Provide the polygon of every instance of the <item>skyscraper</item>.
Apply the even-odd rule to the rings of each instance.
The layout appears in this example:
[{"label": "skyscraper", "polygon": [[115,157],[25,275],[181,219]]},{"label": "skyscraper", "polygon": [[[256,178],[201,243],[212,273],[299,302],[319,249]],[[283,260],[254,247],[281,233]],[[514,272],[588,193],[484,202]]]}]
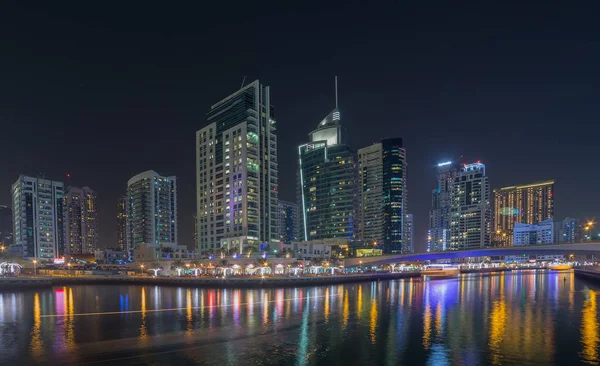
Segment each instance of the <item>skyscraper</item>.
[{"label": "skyscraper", "polygon": [[128,250],[136,249],[140,244],[158,245],[165,244],[177,244],[178,240],[177,213],[177,189],[175,176],[164,177],[151,170],[139,174],[129,179],[127,187],[128,192],[127,213],[127,240]]},{"label": "skyscraper", "polygon": [[359,182],[358,190],[359,202],[358,218],[359,236],[362,240],[373,241],[381,244],[385,253],[400,253],[412,251],[412,243],[409,239],[406,218],[407,201],[406,176],[406,153],[402,146],[402,138],[389,138],[370,146],[358,150]]},{"label": "skyscraper", "polygon": [[198,241],[198,222],[197,215],[193,213],[194,232],[193,235],[193,240],[194,246],[196,246]]},{"label": "skyscraper", "polygon": [[127,241],[127,201],[128,203],[127,195],[121,195],[118,200],[117,205],[116,215],[117,235],[117,248],[122,251],[126,250],[128,248]]},{"label": "skyscraper", "polygon": [[298,216],[299,212],[298,209],[298,205],[295,203],[279,200],[279,219],[280,241],[281,243],[290,244],[298,241],[298,223],[299,219]]},{"label": "skyscraper", "polygon": [[202,251],[215,250],[223,246],[237,246],[241,250],[247,246],[259,248],[269,244],[279,244],[278,211],[278,186],[277,133],[274,109],[270,102],[270,88],[261,84],[256,80],[212,106],[207,116],[208,125],[196,132],[196,159],[198,238],[198,249]]},{"label": "skyscraper", "polygon": [[65,252],[68,254],[93,254],[97,247],[98,234],[97,227],[97,214],[96,193],[87,186],[82,188],[69,187],[65,197],[65,215],[66,243]]},{"label": "skyscraper", "polygon": [[346,140],[346,131],[340,123],[340,113],[337,107],[337,92],[336,94],[336,106],[318,125],[316,129],[309,134],[309,142],[298,147],[300,184],[300,207],[302,211],[301,220],[301,240],[309,240],[335,238],[354,238],[356,233],[356,188],[357,177],[355,152],[351,149]]},{"label": "skyscraper", "polygon": [[485,165],[480,163],[464,165],[452,183],[451,188],[450,231],[450,250],[472,249],[490,247],[490,242],[491,216],[490,203],[490,190],[488,178],[485,171]]},{"label": "skyscraper", "polygon": [[438,164],[437,188],[432,191],[432,208],[429,214],[429,225],[427,241],[427,251],[442,251],[450,248],[450,212],[452,201],[451,199],[452,185],[458,174],[459,170],[456,164],[450,161],[446,161]]},{"label": "skyscraper", "polygon": [[513,232],[515,223],[530,224],[535,224],[553,218],[554,214],[554,180],[518,186],[514,186],[506,187],[494,190],[494,225],[492,234],[495,238],[495,242],[502,246],[509,246],[513,245]]},{"label": "skyscraper", "polygon": [[12,210],[9,206],[0,205],[0,246],[5,249],[12,244],[13,234],[12,214]]},{"label": "skyscraper", "polygon": [[64,182],[53,181],[42,178],[38,178],[20,175],[19,179],[13,184],[11,190],[13,205],[14,242],[10,249],[12,253],[28,258],[51,259],[64,255],[65,244],[63,207],[64,201]]},{"label": "skyscraper", "polygon": [[583,241],[582,226],[579,219],[571,218],[565,218],[562,222],[560,235],[559,242],[570,243],[578,243]]},{"label": "skyscraper", "polygon": [[403,252],[414,252],[414,225],[413,218],[414,218],[413,214],[406,214],[404,221],[404,234],[405,240],[404,238],[403,248],[404,246]]}]

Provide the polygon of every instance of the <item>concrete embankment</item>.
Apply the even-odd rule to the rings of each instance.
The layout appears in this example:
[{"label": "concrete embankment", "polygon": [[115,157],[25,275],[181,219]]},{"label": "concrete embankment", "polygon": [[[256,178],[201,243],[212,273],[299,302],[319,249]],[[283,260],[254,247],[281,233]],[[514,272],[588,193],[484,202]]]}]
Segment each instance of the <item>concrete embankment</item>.
[{"label": "concrete embankment", "polygon": [[0,291],[30,288],[75,285],[103,285],[107,284],[126,285],[154,285],[215,288],[261,288],[284,287],[316,286],[368,281],[384,280],[419,277],[419,272],[402,272],[400,273],[383,273],[352,275],[309,277],[267,277],[263,278],[251,277],[230,277],[225,279],[204,277],[195,278],[177,277],[149,277],[117,276],[84,276],[62,277],[40,277],[34,278],[30,277],[0,278]]},{"label": "concrete embankment", "polygon": [[573,271],[577,277],[584,278],[591,281],[600,282],[600,271],[593,269],[595,270],[589,269],[583,269],[577,268]]}]

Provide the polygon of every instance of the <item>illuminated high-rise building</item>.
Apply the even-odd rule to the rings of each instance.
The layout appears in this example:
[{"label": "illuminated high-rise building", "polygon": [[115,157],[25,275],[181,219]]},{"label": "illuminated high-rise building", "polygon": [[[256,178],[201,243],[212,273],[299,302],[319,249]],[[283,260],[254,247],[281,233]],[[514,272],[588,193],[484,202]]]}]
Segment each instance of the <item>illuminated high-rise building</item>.
[{"label": "illuminated high-rise building", "polygon": [[13,235],[12,212],[11,207],[0,205],[0,247],[5,248],[2,250],[7,250],[8,246],[12,244]]},{"label": "illuminated high-rise building", "polygon": [[175,176],[164,177],[151,170],[139,174],[129,179],[127,187],[127,239],[128,251],[138,248],[140,244],[157,245],[178,243],[177,208],[177,188]]},{"label": "illuminated high-rise building", "polygon": [[198,241],[198,222],[197,215],[195,214],[193,214],[193,221],[194,225],[193,240],[194,246],[198,244],[196,244]]},{"label": "illuminated high-rise building", "polygon": [[405,252],[414,252],[414,214],[406,214],[404,220],[404,249]]},{"label": "illuminated high-rise building", "polygon": [[274,108],[271,104],[270,88],[261,84],[257,79],[212,106],[207,116],[208,125],[196,132],[196,166],[198,241],[197,246],[200,251],[214,251],[222,247],[237,247],[241,251],[247,246],[261,249],[268,245],[275,245],[279,244],[277,133]]},{"label": "illuminated high-rise building", "polygon": [[9,250],[13,254],[28,258],[51,259],[63,256],[65,252],[64,217],[64,183],[45,179],[20,175],[19,179],[11,187],[13,206],[14,241]]},{"label": "illuminated high-rise building", "polygon": [[450,248],[450,217],[452,185],[459,172],[458,165],[450,161],[446,161],[437,165],[438,174],[437,179],[437,187],[432,192],[432,207],[429,214],[429,224],[427,240],[427,251],[442,251]]},{"label": "illuminated high-rise building", "polygon": [[117,205],[116,215],[117,235],[117,248],[122,251],[127,250],[127,195],[121,195],[118,200]]},{"label": "illuminated high-rise building", "polygon": [[73,187],[69,187],[65,197],[65,217],[66,241],[65,252],[68,254],[93,254],[96,249],[98,249],[97,212],[96,193],[87,186],[82,188]]},{"label": "illuminated high-rise building", "polygon": [[485,248],[490,246],[491,215],[490,202],[490,190],[488,178],[486,175],[485,165],[480,163],[472,163],[463,166],[451,185],[451,192],[450,197],[451,201],[450,214],[450,231],[449,250],[455,250]]},{"label": "illuminated high-rise building", "polygon": [[356,233],[356,200],[357,176],[355,152],[348,144],[346,140],[346,130],[340,123],[340,113],[337,106],[319,123],[316,129],[309,134],[309,142],[298,147],[300,187],[301,235],[301,240],[309,240],[335,238],[354,238]]},{"label": "illuminated high-rise building", "polygon": [[295,203],[279,200],[279,222],[280,238],[280,242],[286,244],[290,244],[298,241],[298,224],[299,220],[298,216],[299,214],[298,205]]},{"label": "illuminated high-rise building", "polygon": [[505,246],[509,246],[513,245],[514,237],[513,233],[515,223],[530,224],[535,224],[553,218],[554,214],[554,180],[518,186],[505,187],[494,190],[494,224],[492,233],[496,245]]},{"label": "illuminated high-rise building", "polygon": [[407,220],[410,216],[406,213],[407,207],[406,171],[407,173],[406,153],[403,147],[401,138],[390,138],[358,150],[358,174],[359,178],[358,193],[359,200],[358,215],[358,237],[363,240],[377,242],[386,253],[403,253],[412,252],[411,227]]},{"label": "illuminated high-rise building", "polygon": [[570,243],[577,243],[582,242],[584,237],[583,232],[583,228],[579,219],[571,218],[565,218],[561,224],[561,228],[559,242]]}]

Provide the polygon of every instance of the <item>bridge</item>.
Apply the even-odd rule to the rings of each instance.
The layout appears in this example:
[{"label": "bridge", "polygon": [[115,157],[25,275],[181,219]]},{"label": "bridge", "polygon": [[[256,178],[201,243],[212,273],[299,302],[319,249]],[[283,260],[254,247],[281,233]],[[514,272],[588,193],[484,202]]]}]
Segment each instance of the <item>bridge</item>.
[{"label": "bridge", "polygon": [[594,255],[600,257],[600,242],[588,242],[584,243],[557,244],[545,245],[513,246],[512,247],[492,248],[452,251],[388,255],[369,257],[348,258],[344,260],[345,268],[368,265],[383,265],[404,262],[433,260],[444,259],[453,259],[471,257],[498,256],[510,256],[527,254],[538,255]]}]

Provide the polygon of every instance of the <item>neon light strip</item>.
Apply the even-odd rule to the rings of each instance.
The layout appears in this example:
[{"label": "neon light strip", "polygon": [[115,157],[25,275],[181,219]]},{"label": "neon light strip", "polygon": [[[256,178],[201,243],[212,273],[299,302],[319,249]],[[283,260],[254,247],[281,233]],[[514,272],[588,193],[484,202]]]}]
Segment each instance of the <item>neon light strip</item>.
[{"label": "neon light strip", "polygon": [[307,225],[306,216],[305,201],[304,192],[303,181],[304,183],[303,176],[302,166],[301,153],[301,148],[305,146],[306,146],[306,144],[298,147],[299,159],[299,164],[301,184],[302,201],[303,213],[304,238],[305,241],[307,241]]}]

